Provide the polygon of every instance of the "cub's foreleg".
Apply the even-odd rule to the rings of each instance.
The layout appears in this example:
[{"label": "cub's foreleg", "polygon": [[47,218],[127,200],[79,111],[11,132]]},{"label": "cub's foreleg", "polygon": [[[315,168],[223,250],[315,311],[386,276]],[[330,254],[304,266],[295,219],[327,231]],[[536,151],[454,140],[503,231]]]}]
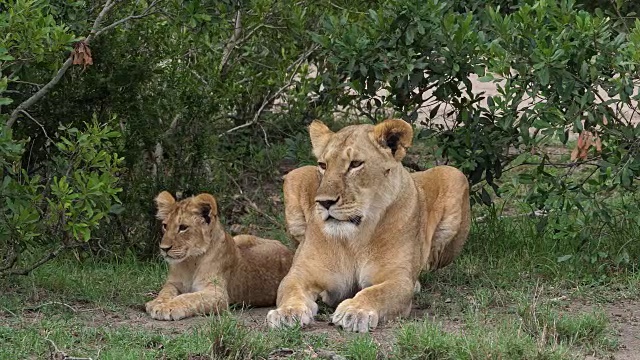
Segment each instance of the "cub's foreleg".
[{"label": "cub's foreleg", "polygon": [[210,284],[202,290],[195,292],[182,294],[166,300],[159,302],[152,307],[147,306],[147,310],[152,318],[159,320],[177,320],[198,315],[204,315],[217,313],[228,308],[228,304],[229,298],[226,289],[217,285]]},{"label": "cub's foreleg", "polygon": [[178,286],[168,280],[164,285],[155,299],[146,303],[146,312],[150,314],[155,307],[160,304],[168,301],[179,295]]}]

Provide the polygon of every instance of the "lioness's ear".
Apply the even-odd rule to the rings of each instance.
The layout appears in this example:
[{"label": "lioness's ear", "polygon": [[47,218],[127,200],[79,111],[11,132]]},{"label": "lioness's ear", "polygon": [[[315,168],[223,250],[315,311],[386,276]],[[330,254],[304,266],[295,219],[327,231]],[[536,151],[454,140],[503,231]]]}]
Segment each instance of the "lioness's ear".
[{"label": "lioness's ear", "polygon": [[156,217],[161,220],[164,220],[168,215],[171,210],[172,206],[175,204],[175,200],[173,196],[167,191],[163,191],[159,193],[155,199],[155,201],[157,208],[157,212]]},{"label": "lioness's ear", "polygon": [[333,133],[325,124],[318,120],[315,120],[310,124],[309,129],[310,137],[312,145],[313,153],[316,158],[320,158],[324,150],[328,143],[330,138]]},{"label": "lioness's ear", "polygon": [[412,145],[413,130],[410,124],[402,120],[396,119],[389,119],[377,124],[374,128],[374,139],[382,146],[390,149],[394,158],[399,162],[406,154],[406,149]]},{"label": "lioness's ear", "polygon": [[217,216],[217,203],[214,197],[207,193],[202,193],[195,197],[193,201],[199,207],[198,209],[200,214],[204,219],[207,224],[211,224],[211,218]]}]

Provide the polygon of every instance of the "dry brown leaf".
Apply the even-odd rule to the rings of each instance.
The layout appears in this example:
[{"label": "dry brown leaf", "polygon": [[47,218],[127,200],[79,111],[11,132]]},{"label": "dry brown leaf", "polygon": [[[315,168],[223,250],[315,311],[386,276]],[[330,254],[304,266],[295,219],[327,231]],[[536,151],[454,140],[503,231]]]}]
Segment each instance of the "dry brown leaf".
[{"label": "dry brown leaf", "polygon": [[602,150],[602,146],[601,137],[600,139],[599,134],[596,134],[596,139],[595,144],[596,150],[599,154]]},{"label": "dry brown leaf", "polygon": [[93,63],[91,52],[89,47],[84,41],[80,41],[74,44],[74,51],[72,55],[73,63],[75,65],[83,65],[84,70],[88,65],[92,65]]},{"label": "dry brown leaf", "polygon": [[577,145],[573,150],[571,154],[571,160],[572,162],[577,160],[579,151]]}]

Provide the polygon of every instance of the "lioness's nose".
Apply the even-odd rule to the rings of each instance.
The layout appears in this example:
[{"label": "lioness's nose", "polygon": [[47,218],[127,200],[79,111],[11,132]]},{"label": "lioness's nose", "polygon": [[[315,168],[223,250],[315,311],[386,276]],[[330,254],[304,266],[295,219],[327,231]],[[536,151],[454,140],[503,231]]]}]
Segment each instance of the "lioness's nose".
[{"label": "lioness's nose", "polygon": [[326,209],[329,210],[330,207],[338,202],[339,198],[335,199],[322,199],[316,200],[316,202]]},{"label": "lioness's nose", "polygon": [[166,246],[160,245],[161,250],[166,251],[164,252],[168,252],[172,247],[172,245]]}]

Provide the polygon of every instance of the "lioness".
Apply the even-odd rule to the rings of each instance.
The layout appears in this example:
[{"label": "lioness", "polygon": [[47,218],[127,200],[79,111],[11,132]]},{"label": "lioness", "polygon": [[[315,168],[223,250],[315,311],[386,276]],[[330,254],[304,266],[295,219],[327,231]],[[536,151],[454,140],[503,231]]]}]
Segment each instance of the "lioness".
[{"label": "lioness", "polygon": [[299,323],[303,326],[312,322],[318,308],[315,302],[319,294],[325,303],[337,307],[331,321],[347,330],[365,332],[376,327],[380,320],[410,312],[414,285],[419,286],[418,278],[420,271],[441,268],[452,262],[460,252],[467,238],[470,223],[469,187],[466,177],[454,167],[439,166],[426,171],[411,174],[402,166],[401,161],[412,141],[413,133],[411,126],[403,120],[391,119],[376,125],[358,125],[348,126],[335,133],[320,121],[314,121],[309,128],[313,151],[319,165],[299,168],[286,175],[284,186],[287,228],[299,244],[291,269],[278,288],[277,309],[268,312],[267,320],[271,328]]},{"label": "lioness", "polygon": [[178,320],[198,314],[212,314],[228,308],[229,303],[243,303],[258,306],[270,306],[274,304],[278,285],[289,269],[291,264],[293,255],[290,250],[278,241],[264,239],[248,235],[239,235],[233,238],[225,232],[218,218],[217,203],[213,196],[205,193],[176,202],[170,193],[163,191],[155,199],[158,208],[157,216],[162,222],[164,235],[160,244],[161,253],[169,264],[169,273],[166,282],[156,298],[146,304],[146,311],[156,320]]}]

